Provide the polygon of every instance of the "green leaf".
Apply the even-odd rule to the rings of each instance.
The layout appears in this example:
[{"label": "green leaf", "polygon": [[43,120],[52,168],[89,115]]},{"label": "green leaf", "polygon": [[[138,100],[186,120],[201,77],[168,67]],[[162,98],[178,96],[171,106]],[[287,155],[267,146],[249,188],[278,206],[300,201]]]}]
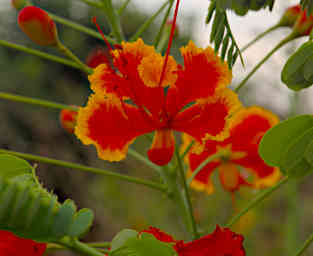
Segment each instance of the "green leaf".
[{"label": "green leaf", "polygon": [[32,172],[32,166],[26,161],[22,159],[12,155],[4,154],[0,154],[0,165],[1,167],[0,172],[0,176],[4,179],[10,179],[20,175],[31,174]]},{"label": "green leaf", "polygon": [[132,238],[136,238],[138,236],[138,232],[134,230],[129,229],[125,229],[121,231],[113,238],[113,239],[111,243],[111,250],[113,251],[117,249],[122,247],[128,239]]},{"label": "green leaf", "polygon": [[69,231],[69,236],[74,237],[79,237],[85,234],[90,228],[92,224],[94,218],[94,214],[93,213],[90,209],[84,208],[85,209],[81,209],[78,213],[75,214],[73,223],[72,224]]},{"label": "green leaf", "polygon": [[146,255],[153,256],[172,256],[177,255],[176,251],[173,248],[171,244],[165,243],[158,240],[152,235],[147,233],[142,233],[140,236],[134,237],[127,239],[123,246],[109,253],[110,256],[148,256]]},{"label": "green leaf", "polygon": [[313,72],[312,70],[313,56],[313,42],[310,41],[305,43],[289,58],[284,66],[281,74],[281,78],[284,83],[291,89],[297,91],[308,87],[313,84],[312,76]]},{"label": "green leaf", "polygon": [[290,177],[297,178],[302,177],[313,171],[313,166],[306,160],[305,155],[308,145],[312,142],[313,138],[313,126],[311,129],[307,130],[304,134],[294,141],[282,155],[280,165],[281,170],[285,173]]},{"label": "green leaf", "polygon": [[260,143],[259,148],[259,154],[268,165],[273,166],[279,166],[281,159],[282,155],[289,147],[293,143],[302,135],[308,130],[313,127],[313,117],[310,115],[302,115],[284,121],[270,129],[263,137]]},{"label": "green leaf", "polygon": [[313,141],[311,141],[307,147],[305,152],[304,155],[304,156],[307,162],[308,161],[312,167],[313,165]]}]

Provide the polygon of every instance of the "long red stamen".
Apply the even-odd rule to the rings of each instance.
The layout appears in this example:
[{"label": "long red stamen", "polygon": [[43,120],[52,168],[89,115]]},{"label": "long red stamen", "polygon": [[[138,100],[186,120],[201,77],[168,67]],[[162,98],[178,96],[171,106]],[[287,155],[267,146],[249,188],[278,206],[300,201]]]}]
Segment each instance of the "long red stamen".
[{"label": "long red stamen", "polygon": [[169,41],[165,57],[165,61],[164,62],[160,79],[159,86],[162,84],[165,74],[166,67],[168,62],[168,59],[172,43],[174,35],[176,23],[176,21],[178,13],[179,6],[180,0],[177,0],[176,7],[175,9],[173,21],[170,34]]},{"label": "long red stamen", "polygon": [[106,39],[104,34],[97,22],[95,15],[92,19],[93,22],[96,26],[103,39],[111,53],[112,49],[112,48],[110,44],[107,39]]}]

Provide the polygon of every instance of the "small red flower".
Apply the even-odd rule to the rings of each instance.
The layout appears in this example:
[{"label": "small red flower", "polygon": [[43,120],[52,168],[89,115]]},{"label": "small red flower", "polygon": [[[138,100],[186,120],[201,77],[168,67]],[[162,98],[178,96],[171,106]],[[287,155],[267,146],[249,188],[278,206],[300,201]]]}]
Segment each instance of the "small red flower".
[{"label": "small red flower", "polygon": [[74,129],[77,121],[77,116],[78,112],[73,110],[63,109],[60,113],[59,119],[62,126],[66,131],[70,133],[74,133]]},{"label": "small red flower", "polygon": [[20,238],[16,236],[12,233],[8,231],[0,230],[0,255],[3,256],[17,256],[21,255],[26,256],[42,256],[46,249],[46,244],[43,243],[39,243],[29,239]]},{"label": "small red flower", "polygon": [[[274,185],[280,177],[280,172],[278,168],[267,166],[258,153],[258,146],[261,139],[267,130],[279,122],[278,118],[270,112],[256,106],[254,107],[244,108],[234,114],[230,122],[230,137],[221,142],[210,140],[206,141],[205,145],[194,145],[186,156],[185,160],[189,167],[188,175],[190,176],[205,159],[217,153],[221,153],[220,157],[209,163],[195,176],[191,184],[192,187],[198,190],[205,190],[209,193],[213,193],[213,185],[211,181],[211,176],[214,170],[218,170],[221,184],[228,191],[233,192],[237,190],[242,186],[252,186],[257,188]],[[191,143],[192,139],[189,135],[183,135],[184,144],[182,148],[186,148]],[[240,170],[241,166],[244,170]]]},{"label": "small red flower", "polygon": [[155,238],[163,242],[172,243],[174,248],[179,256],[245,256],[245,251],[242,244],[244,239],[242,235],[237,234],[233,232],[227,228],[220,228],[217,224],[215,231],[211,234],[201,237],[200,239],[185,243],[186,242],[180,241],[175,241],[172,237],[156,228],[151,227],[147,230],[141,231],[154,235]]},{"label": "small red flower", "polygon": [[41,9],[37,7],[33,6],[27,6],[21,10],[18,16],[18,23],[20,27],[27,36],[33,41],[39,45],[44,46],[49,46],[57,44],[58,39],[56,26],[54,22],[48,14],[48,13]]},{"label": "small red flower", "polygon": [[129,145],[139,136],[156,130],[152,145],[148,153],[150,160],[159,165],[167,164],[171,159],[174,151],[175,143],[173,131],[185,132],[200,142],[207,139],[222,140],[228,136],[227,126],[230,115],[240,107],[240,103],[235,92],[225,87],[231,82],[231,74],[226,63],[222,62],[210,47],[205,49],[197,48],[191,41],[187,46],[182,48],[181,52],[184,59],[184,67],[176,64],[175,59],[170,56],[161,82],[164,59],[152,46],[145,45],[143,41],[140,39],[135,42],[129,43],[123,42],[120,48],[111,51],[113,58],[114,70],[109,64],[100,64],[89,77],[91,88],[94,92],[90,97],[86,107],[80,108],[75,133],[84,144],[92,144],[96,146],[100,158],[111,161],[118,161],[125,158]]}]

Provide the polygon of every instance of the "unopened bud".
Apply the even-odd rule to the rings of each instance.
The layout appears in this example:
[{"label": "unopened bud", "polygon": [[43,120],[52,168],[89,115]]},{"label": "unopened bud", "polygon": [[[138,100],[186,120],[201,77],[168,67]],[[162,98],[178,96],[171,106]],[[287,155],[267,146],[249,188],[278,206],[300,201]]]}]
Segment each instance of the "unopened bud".
[{"label": "unopened bud", "polygon": [[17,10],[20,10],[27,6],[28,6],[32,4],[27,0],[11,0],[11,3],[13,7]]},{"label": "unopened bud", "polygon": [[105,64],[109,64],[110,63],[109,59],[110,53],[105,48],[99,47],[92,50],[87,57],[86,62],[87,65],[91,68],[95,68],[99,65],[105,63]]},{"label": "unopened bud", "polygon": [[76,125],[77,117],[78,112],[73,110],[63,109],[60,113],[60,122],[63,128],[68,132],[72,134],[74,133],[74,129]]},{"label": "unopened bud", "polygon": [[307,15],[307,13],[305,10],[301,12],[295,23],[293,28],[293,32],[297,37],[309,35],[312,29],[313,25],[313,16],[311,15]]},{"label": "unopened bud", "polygon": [[57,31],[56,26],[54,22],[48,14],[48,13],[41,9],[37,7],[33,6],[28,6],[20,11],[18,18],[18,24],[25,34],[27,34],[30,39],[39,45],[44,46],[49,46],[56,45],[58,41]]},{"label": "unopened bud", "polygon": [[283,27],[283,26],[288,27],[293,27],[293,26],[295,23],[300,14],[301,14],[302,10],[300,5],[296,5],[288,8],[287,9],[284,13],[279,22],[279,25]]}]

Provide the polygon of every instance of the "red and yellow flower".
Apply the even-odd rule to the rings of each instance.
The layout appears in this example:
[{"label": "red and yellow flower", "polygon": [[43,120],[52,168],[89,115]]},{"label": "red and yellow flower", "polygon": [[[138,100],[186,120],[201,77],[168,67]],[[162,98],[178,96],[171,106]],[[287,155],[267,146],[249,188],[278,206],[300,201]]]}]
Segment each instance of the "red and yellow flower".
[{"label": "red and yellow flower", "polygon": [[[211,179],[212,172],[217,169],[219,173],[219,178],[221,183],[225,190],[232,192],[236,191],[242,186],[251,186],[256,188],[260,188],[272,185],[277,182],[280,177],[280,173],[279,168],[267,166],[258,153],[258,146],[261,139],[267,130],[279,122],[278,118],[270,112],[260,107],[254,106],[255,107],[243,108],[236,113],[231,119],[230,132],[230,136],[223,141],[217,141],[209,140],[203,145],[198,144],[193,146],[185,157],[185,160],[189,167],[188,176],[191,176],[198,166],[209,157],[217,154],[215,159],[206,165],[196,174],[190,185],[195,189],[208,192],[209,194],[213,192],[213,185]],[[184,143],[181,148],[185,149],[193,140],[189,135],[183,134]]]},{"label": "red and yellow flower", "polygon": [[228,119],[240,106],[237,95],[226,86],[231,82],[231,74],[226,63],[222,62],[210,47],[205,49],[197,48],[191,41],[187,46],[182,48],[181,52],[184,59],[184,66],[178,65],[173,58],[169,57],[165,69],[163,69],[164,57],[155,51],[154,47],[146,45],[140,38],[136,42],[123,42],[120,47],[111,51],[115,68],[105,63],[98,66],[89,78],[93,92],[88,101],[87,106],[80,108],[75,131],[76,135],[85,145],[92,144],[97,148],[99,157],[105,160],[114,161],[122,160],[126,156],[128,147],[138,136],[155,131],[155,135],[148,155],[151,161],[159,165],[167,164],[171,159],[174,151],[175,143],[173,132],[174,130],[186,133],[193,137],[200,142],[209,139],[221,141],[228,136]]},{"label": "red and yellow flower", "polygon": [[8,231],[0,230],[0,255],[3,256],[15,256],[19,255],[28,256],[42,256],[46,249],[46,244],[42,243],[38,243],[32,240],[28,239],[20,238],[16,236],[12,233]]},{"label": "red and yellow flower", "polygon": [[215,231],[211,234],[204,236],[199,239],[189,242],[179,241],[175,240],[169,235],[163,232],[156,228],[151,227],[148,229],[141,232],[143,232],[152,234],[155,238],[163,242],[167,243],[171,243],[179,256],[220,256],[224,255],[233,256],[245,256],[245,250],[242,244],[244,239],[242,235],[237,234],[233,232],[227,228],[221,228],[217,225]]}]

